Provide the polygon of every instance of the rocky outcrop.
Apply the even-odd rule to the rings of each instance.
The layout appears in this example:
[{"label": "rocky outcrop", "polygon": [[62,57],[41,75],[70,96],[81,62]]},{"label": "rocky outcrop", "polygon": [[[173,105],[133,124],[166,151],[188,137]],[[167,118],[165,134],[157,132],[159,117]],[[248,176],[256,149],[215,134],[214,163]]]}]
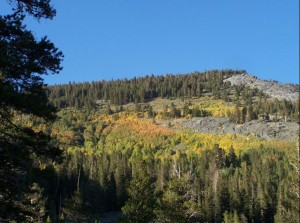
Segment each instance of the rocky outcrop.
[{"label": "rocky outcrop", "polygon": [[270,81],[262,80],[254,76],[247,74],[239,74],[241,75],[236,75],[231,77],[224,80],[224,82],[228,82],[228,81],[233,85],[243,85],[247,86],[251,88],[256,88],[264,93],[265,93],[274,98],[276,98],[280,100],[285,99],[292,101],[298,100],[299,98],[299,85],[291,84],[283,84],[279,83],[276,81]]},{"label": "rocky outcrop", "polygon": [[185,127],[193,130],[200,133],[206,133],[211,134],[220,133],[224,134],[231,133],[247,136],[251,134],[257,137],[263,138],[269,140],[275,139],[292,141],[296,139],[299,133],[299,124],[292,122],[274,122],[259,120],[255,120],[241,124],[237,124],[233,123],[227,118],[206,117],[202,118],[194,118],[181,122],[181,125]]}]

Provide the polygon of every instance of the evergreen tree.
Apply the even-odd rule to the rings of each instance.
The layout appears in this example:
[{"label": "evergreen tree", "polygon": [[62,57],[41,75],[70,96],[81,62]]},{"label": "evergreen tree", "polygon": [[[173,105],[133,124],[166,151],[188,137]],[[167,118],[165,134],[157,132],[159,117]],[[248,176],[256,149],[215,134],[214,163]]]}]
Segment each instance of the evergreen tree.
[{"label": "evergreen tree", "polygon": [[218,144],[215,144],[214,147],[215,159],[215,163],[218,170],[219,168],[219,170],[223,168],[225,165],[225,152],[221,147],[220,149]]},{"label": "evergreen tree", "polygon": [[66,199],[64,203],[63,214],[64,212],[64,218],[66,222],[70,222],[83,223],[88,222],[89,216],[90,216],[89,211],[89,205],[84,201],[82,196],[78,189],[76,190],[74,194],[71,198]]},{"label": "evergreen tree", "polygon": [[174,222],[182,223],[191,222],[192,219],[197,219],[198,215],[198,206],[196,202],[196,196],[190,184],[189,180],[186,175],[180,178],[173,177],[168,183],[163,192],[162,197],[158,200],[158,205],[155,211],[156,217],[156,221],[161,223]]},{"label": "evergreen tree", "polygon": [[237,124],[241,123],[241,116],[239,107],[236,105],[235,104],[234,113],[234,119]]},{"label": "evergreen tree", "polygon": [[189,113],[189,107],[188,103],[185,103],[183,107],[182,112],[183,117],[186,117]]},{"label": "evergreen tree", "polygon": [[106,114],[109,115],[113,114],[113,112],[110,106],[110,104],[107,104],[106,110]]},{"label": "evergreen tree", "polygon": [[149,106],[147,112],[148,119],[149,118],[153,118],[155,116],[155,112],[153,111],[153,107],[151,106]]},{"label": "evergreen tree", "polygon": [[226,157],[226,166],[229,167],[230,167],[231,164],[234,167],[236,167],[238,163],[238,160],[236,154],[235,154],[233,146],[231,145],[229,149],[229,152],[227,156]]},{"label": "evergreen tree", "polygon": [[46,211],[46,206],[45,208],[46,203],[46,199],[47,198],[43,197],[43,191],[37,183],[33,183],[29,191],[25,196],[27,201],[25,204],[26,204],[26,207],[25,208],[27,209],[28,213],[35,213],[29,217],[28,217],[27,221],[32,222],[36,222],[41,223],[45,221]]},{"label": "evergreen tree", "polygon": [[62,69],[60,65],[63,55],[45,36],[39,40],[30,32],[23,23],[27,13],[38,19],[45,18],[52,19],[55,15],[55,11],[50,4],[50,0],[43,1],[27,0],[13,0],[8,2],[15,6],[13,15],[0,16],[0,180],[1,178],[0,187],[0,221],[15,221],[22,222],[29,218],[36,219],[36,213],[27,210],[26,197],[31,190],[30,174],[30,170],[41,157],[48,158],[53,158],[60,153],[52,147],[51,149],[48,143],[51,138],[43,132],[36,132],[32,128],[26,127],[20,123],[16,123],[14,119],[20,115],[34,117],[41,122],[48,124],[47,122],[55,119],[55,108],[49,104],[42,75],[52,74],[58,73]]},{"label": "evergreen tree", "polygon": [[253,108],[251,104],[250,103],[247,107],[246,120],[248,122],[254,119],[255,118],[254,115]]},{"label": "evergreen tree", "polygon": [[145,222],[150,222],[153,218],[153,211],[155,203],[154,185],[153,184],[151,178],[147,173],[144,164],[139,164],[139,167],[130,183],[128,190],[128,200],[122,208],[125,217],[122,222],[135,223]]}]

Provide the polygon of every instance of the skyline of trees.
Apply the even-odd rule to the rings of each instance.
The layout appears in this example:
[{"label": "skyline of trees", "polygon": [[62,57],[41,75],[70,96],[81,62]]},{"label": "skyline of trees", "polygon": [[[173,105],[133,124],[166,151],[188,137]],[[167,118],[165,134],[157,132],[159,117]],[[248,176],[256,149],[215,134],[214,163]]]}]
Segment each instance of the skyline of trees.
[{"label": "skyline of trees", "polygon": [[[63,85],[48,86],[48,96],[51,103],[60,109],[70,107],[81,108],[83,107],[96,108],[101,104],[106,103],[109,109],[111,105],[116,105],[120,106],[130,103],[134,103],[136,107],[148,103],[158,98],[189,100],[196,98],[209,97],[222,100],[228,104],[237,106],[235,110],[231,115],[232,120],[238,124],[257,119],[274,120],[274,121],[283,120],[287,120],[299,122],[299,101],[293,101],[272,99],[267,95],[255,89],[243,86],[231,86],[229,82],[223,82],[223,79],[239,74],[247,72],[243,70],[213,70],[201,73],[197,72],[189,74],[181,75],[150,76],[135,78],[129,80],[125,79],[121,80],[78,83],[71,83]],[[207,116],[206,114],[192,115],[195,116]],[[108,109],[110,113],[113,111]]]}]

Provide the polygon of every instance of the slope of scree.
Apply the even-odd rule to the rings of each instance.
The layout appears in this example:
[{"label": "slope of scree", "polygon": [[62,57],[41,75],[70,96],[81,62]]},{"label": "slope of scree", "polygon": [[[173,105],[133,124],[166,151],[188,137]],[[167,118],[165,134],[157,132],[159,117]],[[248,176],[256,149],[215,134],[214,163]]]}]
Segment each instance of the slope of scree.
[{"label": "slope of scree", "polygon": [[291,84],[283,84],[279,83],[276,81],[270,81],[262,80],[252,75],[246,74],[239,74],[230,77],[224,80],[224,82],[230,82],[232,86],[233,85],[244,85],[249,87],[252,89],[256,88],[264,93],[265,93],[272,97],[276,98],[280,100],[286,99],[287,100],[294,101],[299,99],[299,85]]},{"label": "slope of scree", "polygon": [[299,124],[292,122],[270,122],[262,120],[255,120],[241,124],[237,124],[230,122],[228,118],[204,117],[202,118],[194,118],[181,122],[182,126],[200,133],[206,133],[211,134],[220,133],[225,134],[230,133],[242,135],[246,136],[251,135],[269,140],[275,140],[273,139],[291,141],[296,140],[297,136],[299,132]]}]

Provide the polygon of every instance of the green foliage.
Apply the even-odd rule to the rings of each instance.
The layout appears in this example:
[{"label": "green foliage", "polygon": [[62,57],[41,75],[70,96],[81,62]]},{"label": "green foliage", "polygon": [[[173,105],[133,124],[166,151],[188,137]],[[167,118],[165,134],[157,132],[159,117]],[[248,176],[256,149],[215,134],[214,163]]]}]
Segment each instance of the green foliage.
[{"label": "green foliage", "polygon": [[160,199],[159,199],[157,207],[155,211],[156,217],[156,222],[179,222],[177,223],[186,222],[190,222],[192,218],[197,218],[198,206],[196,200],[196,194],[191,186],[189,181],[188,176],[183,176],[185,177],[179,178],[175,177],[171,179],[166,186]]},{"label": "green foliage", "polygon": [[215,92],[222,88],[222,80],[224,76],[229,77],[235,74],[240,74],[246,72],[243,70],[214,70],[201,73],[197,72],[187,75],[147,76],[143,78],[134,78],[130,80],[119,80],[107,82],[106,81],[87,83],[71,83],[67,85],[58,85],[49,87],[49,97],[53,104],[60,108],[69,107],[74,107],[76,102],[75,98],[80,98],[81,102],[77,103],[82,106],[86,106],[96,100],[103,99],[117,105],[132,103],[138,104],[157,97],[168,98],[179,98],[184,97],[188,98],[201,96],[203,92],[210,92],[214,89]]},{"label": "green foliage", "polygon": [[[275,222],[288,222],[299,223],[299,218],[300,208],[299,203],[300,199],[299,190],[300,173],[299,164],[299,144],[297,144],[297,148],[290,150],[287,156],[290,158],[285,163],[285,167],[282,173],[283,175],[286,171],[287,175],[285,179],[282,179],[282,181],[278,188],[278,199],[275,218]],[[289,171],[286,170],[289,169]],[[295,214],[298,213],[298,217],[297,214]]]},{"label": "green foliage", "polygon": [[[79,184],[82,204],[86,204],[91,220],[95,220],[100,213],[123,211],[124,221],[131,222],[221,222],[230,219],[231,222],[279,222],[287,214],[291,220],[297,218],[296,195],[291,199],[290,188],[294,188],[291,183],[298,179],[290,163],[293,159],[292,151],[295,147],[294,143],[290,143],[278,141],[267,141],[255,138],[247,139],[237,135],[208,135],[189,132],[177,132],[153,123],[149,120],[137,118],[135,113],[119,112],[117,120],[111,115],[103,115],[96,111],[68,109],[60,112],[61,119],[53,125],[53,132],[58,132],[65,137],[64,131],[83,136],[83,143],[76,146],[66,145],[67,160],[61,165],[58,193],[50,199],[57,201],[53,206],[59,210],[59,201],[63,202],[64,208],[72,207],[75,202],[68,202]],[[85,208],[78,208],[78,212],[86,216]],[[83,170],[79,178],[79,169]],[[64,212],[64,219],[69,218]],[[58,185],[55,180],[54,188]]]},{"label": "green foliage", "polygon": [[155,203],[156,198],[154,192],[154,186],[150,176],[147,176],[145,166],[140,164],[136,170],[133,178],[130,183],[128,190],[128,200],[122,208],[122,210],[125,216],[123,222],[134,223],[145,222],[150,222],[153,218],[153,211]]},{"label": "green foliage", "polygon": [[[276,141],[269,142],[251,137],[249,141],[238,135],[207,135],[188,132],[178,132],[176,122],[170,119],[197,117],[203,117],[211,115],[231,117],[237,124],[259,118],[270,119],[271,115],[275,116],[274,120],[299,120],[299,102],[272,100],[262,93],[244,86],[232,86],[222,81],[225,78],[246,72],[242,70],[215,70],[184,75],[149,76],[127,80],[106,81],[52,86],[46,90],[41,75],[58,73],[61,69],[60,63],[63,57],[62,53],[45,37],[39,40],[22,24],[27,13],[37,18],[53,18],[55,11],[50,4],[50,0],[10,0],[10,4],[16,6],[14,15],[0,16],[0,222],[97,222],[101,213],[122,211],[124,222],[291,222],[299,223],[299,152],[292,143]],[[60,165],[54,161],[60,153],[58,146],[64,151],[66,158]],[[60,118],[51,127],[48,123],[56,118],[56,109],[53,105],[59,108],[69,108],[59,112]],[[153,100],[158,98],[173,99],[157,108]],[[161,123],[173,129],[161,127]],[[153,124],[144,118],[153,119]],[[52,104],[48,104],[48,97]],[[199,99],[196,104],[194,99]]]},{"label": "green foliage", "polygon": [[[129,80],[103,81],[88,83],[70,83],[66,85],[49,86],[49,100],[58,108],[74,107],[78,109],[83,107],[90,108],[96,107],[101,108],[107,103],[113,105],[125,105],[129,103],[134,103],[134,110],[140,118],[146,113],[149,118],[153,118],[156,112],[161,112],[161,118],[164,119],[194,116],[192,117],[218,116],[229,117],[238,124],[257,119],[272,120],[277,121],[281,120],[288,121],[290,120],[299,122],[299,102],[273,99],[259,91],[245,86],[231,86],[229,82],[223,82],[224,79],[237,74],[245,73],[245,70],[213,70],[200,73],[196,72],[190,74],[180,75],[150,76],[135,78]],[[180,99],[186,102],[180,108],[172,102],[170,105],[164,104],[162,111],[155,111],[147,104],[157,98],[172,99]],[[203,102],[197,106],[191,106],[187,100],[192,100],[198,98],[202,98]],[[205,101],[210,104],[213,98],[216,102],[214,106],[206,107]],[[112,110],[107,110],[106,113],[111,114]]]}]

